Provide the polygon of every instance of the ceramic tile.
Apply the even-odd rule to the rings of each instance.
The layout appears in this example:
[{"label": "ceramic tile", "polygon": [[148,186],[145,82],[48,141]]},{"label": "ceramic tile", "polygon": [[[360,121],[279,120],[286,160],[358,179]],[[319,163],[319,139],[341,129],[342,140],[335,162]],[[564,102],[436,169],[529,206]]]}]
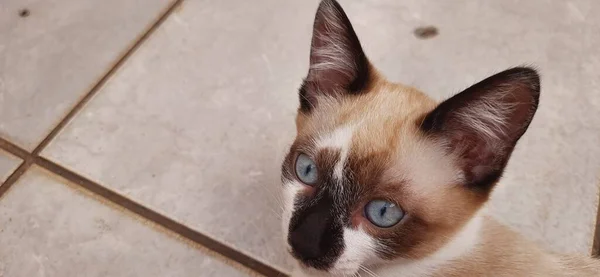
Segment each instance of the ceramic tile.
[{"label": "ceramic tile", "polygon": [[[170,0],[108,0],[104,1],[84,0],[3,0],[0,4],[0,107],[0,135],[31,151],[69,110],[102,76],[137,37],[159,16],[161,11],[169,5]],[[26,8],[29,12],[28,17],[20,17],[19,12]]]},{"label": "ceramic tile", "polygon": [[2,150],[0,150],[0,185],[12,174],[14,170],[18,167],[22,160]]},{"label": "ceramic tile", "polygon": [[[279,205],[276,199],[280,184],[279,167],[287,144],[291,142],[294,130],[292,123],[297,103],[295,92],[305,68],[295,53],[301,42],[306,53],[314,6],[297,2],[293,5],[273,0],[258,5],[241,1],[187,1],[132,58],[127,65],[51,146],[43,155],[71,167],[75,160],[84,159],[88,165],[72,167],[108,186],[172,217],[277,267],[287,267],[288,259],[282,245]],[[302,31],[300,35],[286,32],[286,27]],[[290,19],[289,24],[275,24],[283,19]]]},{"label": "ceramic tile", "polygon": [[[317,1],[193,1],[188,1],[165,24],[43,154],[149,206],[277,266],[287,267],[290,263],[282,248],[278,204],[273,195],[278,193],[280,161],[294,134],[293,120],[297,102],[296,90],[306,72],[311,27]],[[548,1],[464,1],[438,2],[414,1],[342,1],[372,61],[388,77],[420,88],[440,100],[491,74],[507,67],[526,63],[537,64],[543,75],[542,104],[528,134],[522,139],[507,172],[492,201],[490,211],[504,222],[554,250],[586,253],[590,248],[598,196],[597,175],[600,159],[600,98],[598,92],[597,70],[600,66],[598,18],[593,16],[600,6],[593,1],[548,4]],[[412,33],[414,28],[430,24],[439,27],[439,36],[426,40],[416,39]]]},{"label": "ceramic tile", "polygon": [[66,184],[63,180],[51,176],[41,169],[34,168],[21,178],[0,201],[0,271],[0,276],[15,277],[24,276],[144,276],[230,276],[234,277],[249,276],[200,251],[170,236],[165,234],[133,217],[103,204],[86,193]]}]

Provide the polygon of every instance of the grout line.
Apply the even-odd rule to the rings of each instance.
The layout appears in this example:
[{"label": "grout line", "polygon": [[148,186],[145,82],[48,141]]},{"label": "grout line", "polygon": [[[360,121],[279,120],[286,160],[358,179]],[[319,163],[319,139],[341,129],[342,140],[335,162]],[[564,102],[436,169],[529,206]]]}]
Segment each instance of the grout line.
[{"label": "grout line", "polygon": [[115,63],[77,103],[73,107],[47,135],[31,153],[1,137],[0,140],[0,147],[10,153],[24,160],[24,161],[0,186],[0,198],[12,186],[27,169],[32,165],[33,161],[58,134],[68,123],[91,99],[100,89],[116,72],[126,61],[160,26],[181,4],[185,0],[174,0],[161,14],[155,22],[148,27],[134,42]]},{"label": "grout line", "polygon": [[90,90],[89,92],[85,94],[50,132],[31,153],[35,156],[39,154],[58,134],[64,127],[91,99],[103,86],[121,67],[128,59],[160,26],[181,4],[185,0],[175,0],[148,29],[143,32],[142,34],[133,44],[100,79]]},{"label": "grout line", "polygon": [[33,164],[37,165],[109,201],[188,239],[233,261],[260,274],[270,277],[287,277],[288,275],[269,265],[260,261],[210,237],[192,229],[170,218],[150,209],[76,173],[40,156],[39,155],[61,131],[83,108],[136,51],[185,0],[175,0],[159,17],[156,21],[145,30],[114,64],[72,108],[47,135],[31,153],[5,139],[0,137],[0,148],[24,160],[14,172],[0,186],[0,199]]},{"label": "grout line", "polygon": [[0,199],[33,164],[37,165],[92,193],[121,207],[163,227],[208,249],[215,252],[240,265],[262,275],[270,277],[287,277],[287,275],[276,268],[260,261],[189,227],[136,202],[93,181],[52,161],[38,155],[29,154],[28,152],[9,141],[0,137],[0,149],[4,150],[24,160],[19,166],[6,180],[0,187]]},{"label": "grout line", "polygon": [[0,149],[2,149],[15,156],[23,160],[27,160],[30,159],[30,155],[28,151],[9,141],[1,137],[0,138]]},{"label": "grout line", "polygon": [[266,276],[281,277],[285,277],[286,275],[273,267],[238,251],[229,246],[224,244],[190,228],[168,217],[146,207],[136,202],[82,176],[51,161],[42,157],[37,157],[36,164],[47,170],[54,173],[79,186],[86,190],[91,192],[136,214],[161,226],[197,243],[234,261],[256,272]]},{"label": "grout line", "polygon": [[[599,198],[597,206],[596,223],[595,225],[594,236],[592,247],[592,257],[594,257],[600,259],[600,192],[599,194]],[[600,182],[600,179],[597,181]]]},{"label": "grout line", "polygon": [[9,176],[3,183],[0,183],[0,200],[2,197],[31,166],[33,162],[33,158],[27,151],[13,143],[1,137],[0,138],[0,149],[4,150],[9,153],[23,160],[23,161]]},{"label": "grout line", "polygon": [[32,165],[36,165],[49,171],[82,188],[131,212],[163,227],[210,250],[215,252],[234,262],[259,274],[270,277],[285,277],[289,276],[278,269],[260,261],[210,237],[136,202],[54,162],[38,155],[31,154],[9,141],[0,137],[0,149],[4,150],[24,160],[19,166],[6,180],[0,187],[0,199],[19,179]]},{"label": "grout line", "polygon": [[32,159],[27,159],[22,162],[19,166],[0,186],[0,200],[2,197],[16,182],[31,166],[33,162],[32,163]]}]

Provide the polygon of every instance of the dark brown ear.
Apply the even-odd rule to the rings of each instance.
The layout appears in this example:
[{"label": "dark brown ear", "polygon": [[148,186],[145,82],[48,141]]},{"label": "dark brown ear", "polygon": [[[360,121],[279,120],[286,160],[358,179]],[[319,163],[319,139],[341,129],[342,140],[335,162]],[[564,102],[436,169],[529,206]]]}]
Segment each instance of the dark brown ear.
[{"label": "dark brown ear", "polygon": [[448,153],[454,156],[462,169],[464,174],[465,184],[470,187],[488,192],[500,177],[519,138],[523,135],[533,118],[539,102],[540,84],[539,76],[536,71],[530,68],[519,67],[507,70],[492,76],[476,84],[442,103],[425,117],[421,127],[424,132],[445,145]]},{"label": "dark brown ear", "polygon": [[300,89],[301,112],[308,112],[317,105],[318,95],[338,96],[345,94],[357,94],[361,92],[367,87],[369,80],[369,63],[363,51],[359,41],[347,16],[339,4],[334,0],[323,0],[320,4],[315,17],[310,55],[310,66],[308,74]]}]

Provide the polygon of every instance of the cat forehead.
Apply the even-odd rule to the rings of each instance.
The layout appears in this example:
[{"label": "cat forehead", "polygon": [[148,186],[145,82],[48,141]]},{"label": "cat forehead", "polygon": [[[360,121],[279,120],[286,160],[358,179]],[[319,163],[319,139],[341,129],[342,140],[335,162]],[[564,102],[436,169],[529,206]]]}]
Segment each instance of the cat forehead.
[{"label": "cat forehead", "polygon": [[[446,156],[441,146],[426,139],[418,130],[418,126],[412,121],[402,122],[394,121],[387,127],[363,121],[345,123],[329,132],[319,134],[313,141],[315,153],[329,152],[334,154],[327,158],[332,177],[343,180],[345,174],[349,173],[360,180],[377,178],[382,183],[396,182],[405,179],[409,179],[416,183],[423,184],[444,182],[461,177],[456,175],[451,158]],[[439,180],[435,180],[434,176],[439,176]]]},{"label": "cat forehead", "polygon": [[300,114],[297,121],[299,137],[308,138],[310,151],[316,154],[328,150],[333,150],[334,155],[327,158],[328,172],[322,172],[338,179],[345,178],[344,174],[350,174],[364,185],[376,186],[405,183],[413,184],[405,188],[411,190],[410,194],[418,198],[431,197],[439,193],[439,187],[460,178],[450,159],[443,154],[443,149],[424,138],[419,129],[420,121],[424,115],[433,109],[437,103],[423,93],[410,87],[379,80],[368,93],[356,96],[349,96],[342,99],[325,98],[320,101],[321,105],[309,114]]},{"label": "cat forehead", "polygon": [[341,150],[343,158],[347,158],[350,152],[355,156],[369,156],[375,153],[391,152],[396,150],[396,146],[401,142],[408,143],[419,135],[418,126],[424,115],[435,107],[436,102],[421,92],[413,88],[380,80],[365,93],[338,98],[323,96],[319,101],[320,105],[309,114],[299,113],[297,119],[298,133],[299,137],[309,137],[318,149],[330,148]]},{"label": "cat forehead", "polygon": [[[435,108],[436,102],[425,94],[414,88],[386,81],[384,78],[375,77],[372,86],[364,93],[357,95],[345,95],[341,97],[330,96],[335,93],[317,95],[319,105],[307,113],[299,113],[296,121],[299,135],[319,136],[331,133],[340,128],[350,125],[358,127],[356,137],[361,140],[379,139],[383,137],[394,137],[393,128],[397,128],[409,121],[415,122],[421,116]],[[368,136],[369,132],[375,136]]]}]

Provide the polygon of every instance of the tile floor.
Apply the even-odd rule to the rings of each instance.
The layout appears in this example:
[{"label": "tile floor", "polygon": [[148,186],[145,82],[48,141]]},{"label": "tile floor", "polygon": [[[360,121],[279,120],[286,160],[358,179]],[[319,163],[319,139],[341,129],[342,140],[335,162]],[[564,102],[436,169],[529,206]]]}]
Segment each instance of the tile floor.
[{"label": "tile floor", "polygon": [[0,202],[0,235],[0,276],[175,276],[192,276],[192,273],[202,273],[201,276],[247,276],[246,274],[172,236],[166,236],[154,226],[103,203],[99,200],[38,167],[32,167]]},{"label": "tile floor", "polygon": [[21,160],[13,155],[3,150],[0,150],[0,182],[4,182],[12,173],[19,165],[21,162]]},{"label": "tile floor", "polygon": [[[273,276],[287,272],[292,263],[281,247],[278,195],[280,161],[294,134],[293,119],[298,100],[295,91],[305,73],[312,18],[318,1],[162,0],[50,0],[5,0],[0,6],[0,146],[0,178],[3,183],[22,161],[25,167],[0,187],[0,276],[194,276],[246,276],[252,273]],[[600,165],[600,93],[599,85],[600,47],[600,4],[594,1],[560,2],[544,0],[526,1],[364,1],[340,0],[350,17],[372,62],[391,79],[417,86],[439,100],[496,71],[524,63],[536,64],[543,76],[541,107],[528,134],[524,137],[489,208],[501,220],[556,251],[590,253],[598,204]],[[412,36],[413,28],[433,24],[440,29],[440,35],[423,41]],[[18,14],[28,8],[28,17]]]}]

